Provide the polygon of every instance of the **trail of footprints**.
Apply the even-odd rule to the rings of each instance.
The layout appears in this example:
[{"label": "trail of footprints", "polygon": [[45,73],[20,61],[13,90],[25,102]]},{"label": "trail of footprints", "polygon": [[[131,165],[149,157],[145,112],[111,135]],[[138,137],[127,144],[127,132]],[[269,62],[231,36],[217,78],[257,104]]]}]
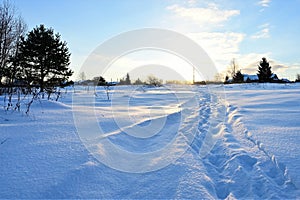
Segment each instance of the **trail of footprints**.
[{"label": "trail of footprints", "polygon": [[[203,164],[207,172],[207,176],[211,177],[214,187],[216,198],[222,199],[241,198],[252,198],[257,199],[268,198],[297,198],[293,195],[297,189],[288,176],[287,170],[285,166],[278,163],[274,156],[270,156],[261,145],[260,141],[255,141],[243,125],[237,108],[232,106],[227,106],[222,102],[218,101],[214,106],[218,107],[217,111],[222,113],[222,109],[227,109],[224,121],[219,123],[218,128],[222,130],[222,135],[216,135],[216,141],[210,152],[202,158]],[[208,104],[216,103],[215,101],[206,102],[200,114],[199,133],[191,145],[192,149],[199,154],[206,134],[215,134],[210,132],[211,122],[204,116],[212,116],[214,111]]]}]

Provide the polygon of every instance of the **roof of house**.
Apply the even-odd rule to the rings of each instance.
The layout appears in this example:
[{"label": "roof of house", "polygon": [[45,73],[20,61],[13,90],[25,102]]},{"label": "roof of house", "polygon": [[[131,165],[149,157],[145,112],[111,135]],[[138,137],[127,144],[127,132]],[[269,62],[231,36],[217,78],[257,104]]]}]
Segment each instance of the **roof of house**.
[{"label": "roof of house", "polygon": [[278,80],[278,76],[276,74],[272,74],[271,78],[274,80]]},{"label": "roof of house", "polygon": [[281,81],[287,83],[291,83],[291,81],[285,78],[282,78]]},{"label": "roof of house", "polygon": [[254,81],[260,80],[258,79],[260,78],[256,75],[253,75],[243,74],[244,78],[244,81],[247,81],[248,79]]},{"label": "roof of house", "polygon": [[[247,81],[249,77],[249,80],[254,81],[260,80],[259,79],[258,75],[253,75],[243,74],[244,76],[244,81]],[[272,74],[271,79],[275,80],[279,80],[277,75],[276,74]]]}]

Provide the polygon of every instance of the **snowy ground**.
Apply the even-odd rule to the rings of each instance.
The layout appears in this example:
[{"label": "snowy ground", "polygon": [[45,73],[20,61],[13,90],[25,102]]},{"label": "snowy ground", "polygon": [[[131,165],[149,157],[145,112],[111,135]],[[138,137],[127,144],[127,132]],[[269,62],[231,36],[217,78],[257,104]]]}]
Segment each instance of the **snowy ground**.
[{"label": "snowy ground", "polygon": [[[163,198],[208,198],[212,199],[239,198],[254,198],[258,199],[273,198],[299,198],[300,177],[297,172],[300,167],[300,125],[299,121],[300,111],[300,85],[231,85],[225,86],[226,99],[223,95],[221,86],[188,88],[184,87],[164,88],[117,87],[115,91],[111,91],[117,101],[107,101],[104,89],[97,90],[97,96],[94,100],[95,110],[85,101],[89,95],[94,95],[92,91],[87,92],[84,88],[78,89],[74,96],[70,93],[64,94],[60,102],[42,100],[35,102],[29,116],[22,113],[0,111],[0,198]],[[145,157],[138,160],[120,158],[109,160],[109,156],[118,156],[117,152],[96,144],[107,139],[121,149]],[[84,138],[84,130],[92,130],[95,116],[103,132],[100,138],[89,135]],[[157,154],[145,154],[153,151]],[[174,160],[179,154],[180,158]],[[166,160],[171,162],[168,166]],[[0,97],[2,103],[4,97]],[[143,130],[147,130],[136,136]],[[102,164],[101,160],[107,164]]]},{"label": "snowy ground", "polygon": [[237,112],[248,131],[252,133],[254,139],[260,142],[260,144],[269,156],[275,156],[278,160],[282,167],[287,168],[292,179],[298,188],[300,188],[300,174],[298,170],[300,169],[300,148],[299,144],[300,138],[300,84],[294,84],[280,85],[276,84],[263,84],[254,86],[242,85],[232,87],[230,86],[226,87],[227,95],[227,100],[236,107]]}]

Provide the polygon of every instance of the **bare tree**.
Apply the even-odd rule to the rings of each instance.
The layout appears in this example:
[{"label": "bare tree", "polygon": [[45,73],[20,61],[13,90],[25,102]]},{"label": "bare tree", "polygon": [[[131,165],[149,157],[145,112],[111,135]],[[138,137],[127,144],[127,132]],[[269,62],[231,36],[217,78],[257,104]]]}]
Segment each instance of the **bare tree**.
[{"label": "bare tree", "polygon": [[27,28],[21,16],[18,16],[15,10],[15,7],[11,4],[10,4],[8,0],[5,0],[0,3],[0,85],[2,85],[2,81],[5,80],[6,85],[3,89],[7,95],[4,96],[8,98],[7,106],[5,105],[7,110],[13,107],[12,101],[12,97],[13,93],[18,93],[18,101],[16,105],[16,109],[19,110],[20,96],[21,92],[21,88],[17,87],[13,88],[13,84],[19,75],[20,76],[16,58],[19,50],[19,44],[21,40],[22,36],[24,36]]},{"label": "bare tree", "polygon": [[147,83],[148,84],[156,87],[160,87],[162,85],[163,81],[162,79],[159,79],[153,75],[149,75],[147,78],[146,84]]},{"label": "bare tree", "polygon": [[12,63],[10,63],[13,57],[15,57],[18,52],[18,46],[22,36],[24,36],[27,28],[26,25],[21,17],[17,15],[15,9],[13,5],[8,2],[10,1],[4,0],[0,6],[0,85],[2,80],[5,76],[9,75],[11,76],[6,77],[10,83],[12,79],[11,75],[15,75],[13,68],[14,68]]},{"label": "bare tree", "polygon": [[85,72],[80,72],[78,76],[78,80],[81,81],[85,81],[86,79],[86,77]]},{"label": "bare tree", "polygon": [[214,81],[217,82],[223,82],[224,78],[222,73],[216,73],[214,77]]},{"label": "bare tree", "polygon": [[237,72],[238,70],[238,65],[235,59],[233,58],[231,61],[227,71],[227,75],[228,74],[233,78]]},{"label": "bare tree", "polygon": [[8,78],[9,84],[12,84],[15,80],[16,79],[21,79],[23,74],[21,70],[20,69],[19,63],[17,58],[19,53],[20,48],[20,44],[21,40],[25,35],[27,30],[27,26],[21,17],[19,17],[16,22],[14,44],[10,57],[10,64],[7,71],[6,77]]}]

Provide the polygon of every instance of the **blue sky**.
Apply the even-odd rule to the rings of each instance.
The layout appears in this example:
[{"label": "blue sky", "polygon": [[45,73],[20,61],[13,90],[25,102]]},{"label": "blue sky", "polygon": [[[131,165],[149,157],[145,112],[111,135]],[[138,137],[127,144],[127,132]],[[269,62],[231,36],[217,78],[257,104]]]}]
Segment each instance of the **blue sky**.
[{"label": "blue sky", "polygon": [[67,41],[72,57],[71,67],[77,73],[88,56],[96,47],[106,40],[123,32],[148,27],[170,29],[186,35],[197,42],[205,49],[220,71],[225,70],[234,57],[244,73],[255,73],[257,63],[264,56],[270,60],[274,72],[283,77],[294,79],[296,74],[300,72],[300,31],[299,27],[300,17],[300,0],[198,0],[84,0],[13,0],[12,2],[21,14],[28,25],[28,31],[37,25],[42,24],[51,27],[62,35],[63,40]]}]

